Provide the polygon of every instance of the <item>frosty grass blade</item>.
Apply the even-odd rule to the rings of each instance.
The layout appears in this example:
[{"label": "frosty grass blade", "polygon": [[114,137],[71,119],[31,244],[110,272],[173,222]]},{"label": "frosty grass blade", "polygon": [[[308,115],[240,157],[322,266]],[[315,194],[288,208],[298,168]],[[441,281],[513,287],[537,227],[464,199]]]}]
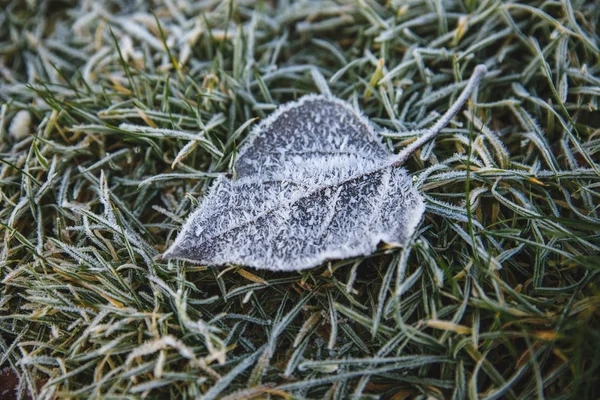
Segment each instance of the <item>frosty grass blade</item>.
[{"label": "frosty grass blade", "polygon": [[279,271],[300,270],[317,266],[330,259],[343,259],[372,253],[380,242],[403,245],[414,232],[424,212],[423,199],[413,186],[404,169],[398,167],[415,150],[438,133],[463,105],[486,71],[485,66],[478,66],[466,87],[450,110],[415,142],[396,156],[383,146],[371,123],[348,103],[328,96],[308,95],[297,101],[280,106],[272,115],[253,129],[234,166],[238,179],[217,178],[199,208],[191,215],[173,244],[164,255],[164,259],[178,258],[209,266],[234,264]]}]

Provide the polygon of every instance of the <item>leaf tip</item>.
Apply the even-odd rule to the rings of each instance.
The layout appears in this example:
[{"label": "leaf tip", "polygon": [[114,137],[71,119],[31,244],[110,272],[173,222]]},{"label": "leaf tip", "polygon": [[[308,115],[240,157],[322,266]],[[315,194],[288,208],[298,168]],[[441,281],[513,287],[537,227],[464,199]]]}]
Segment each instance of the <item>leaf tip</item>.
[{"label": "leaf tip", "polygon": [[181,247],[176,244],[172,244],[161,256],[162,261],[167,261],[172,259],[179,258],[183,255],[181,249]]}]

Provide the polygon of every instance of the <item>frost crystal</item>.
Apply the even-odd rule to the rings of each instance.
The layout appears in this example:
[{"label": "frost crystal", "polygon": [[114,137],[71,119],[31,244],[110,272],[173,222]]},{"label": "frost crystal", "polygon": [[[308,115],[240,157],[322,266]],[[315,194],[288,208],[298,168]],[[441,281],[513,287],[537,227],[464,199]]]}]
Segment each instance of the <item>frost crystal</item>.
[{"label": "frost crystal", "polygon": [[295,102],[286,104],[254,129],[235,164],[237,179],[220,178],[216,180],[200,207],[189,219],[173,245],[165,254],[165,258],[179,258],[206,265],[239,264],[268,270],[298,270],[314,267],[329,259],[339,259],[372,253],[380,242],[402,245],[415,229],[424,211],[423,201],[403,169],[390,166],[395,156],[381,144],[369,121],[358,113],[347,103],[331,97],[308,95]]}]

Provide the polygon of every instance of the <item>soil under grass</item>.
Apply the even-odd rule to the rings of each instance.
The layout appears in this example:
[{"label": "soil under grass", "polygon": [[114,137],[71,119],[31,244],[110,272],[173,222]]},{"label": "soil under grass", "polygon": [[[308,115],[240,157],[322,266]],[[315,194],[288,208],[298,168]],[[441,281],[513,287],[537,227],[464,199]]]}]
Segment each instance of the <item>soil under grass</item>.
[{"label": "soil under grass", "polygon": [[[15,396],[41,398],[352,398],[579,398],[596,398],[600,392],[600,217],[600,112],[600,9],[592,1],[384,1],[366,0],[312,1],[52,1],[9,1],[0,15],[0,370]],[[485,63],[489,71],[474,98],[433,143],[425,147],[404,164],[426,201],[426,214],[407,248],[382,247],[372,256],[336,261],[301,272],[277,273],[236,266],[213,268],[160,258],[216,176],[227,173],[255,118],[266,118],[278,105],[323,88],[322,74],[332,94],[353,104],[380,127],[388,147],[397,152],[416,138],[401,133],[430,126],[453,103],[478,63]]]}]

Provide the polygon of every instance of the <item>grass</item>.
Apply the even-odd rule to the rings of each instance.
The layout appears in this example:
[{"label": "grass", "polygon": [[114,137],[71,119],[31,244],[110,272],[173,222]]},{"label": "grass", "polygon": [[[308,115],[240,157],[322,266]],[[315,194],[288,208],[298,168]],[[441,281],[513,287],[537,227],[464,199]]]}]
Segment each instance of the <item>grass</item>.
[{"label": "grass", "polygon": [[[0,16],[0,371],[18,377],[17,395],[41,398],[352,398],[592,398],[600,392],[600,218],[599,34],[600,8],[587,1],[395,1],[166,1],[159,6],[127,1],[83,2],[30,0],[8,2]],[[300,273],[272,273],[236,266],[212,268],[159,259],[214,177],[227,172],[255,117],[264,118],[280,104],[307,93],[326,90],[357,105],[385,131],[386,141],[398,151],[414,139],[401,133],[426,127],[448,108],[477,63],[485,63],[490,71],[472,103],[430,144],[405,164],[427,202],[426,216],[408,248],[382,248],[370,257],[337,261]],[[28,111],[32,122],[21,129],[12,122],[20,110]]]}]

